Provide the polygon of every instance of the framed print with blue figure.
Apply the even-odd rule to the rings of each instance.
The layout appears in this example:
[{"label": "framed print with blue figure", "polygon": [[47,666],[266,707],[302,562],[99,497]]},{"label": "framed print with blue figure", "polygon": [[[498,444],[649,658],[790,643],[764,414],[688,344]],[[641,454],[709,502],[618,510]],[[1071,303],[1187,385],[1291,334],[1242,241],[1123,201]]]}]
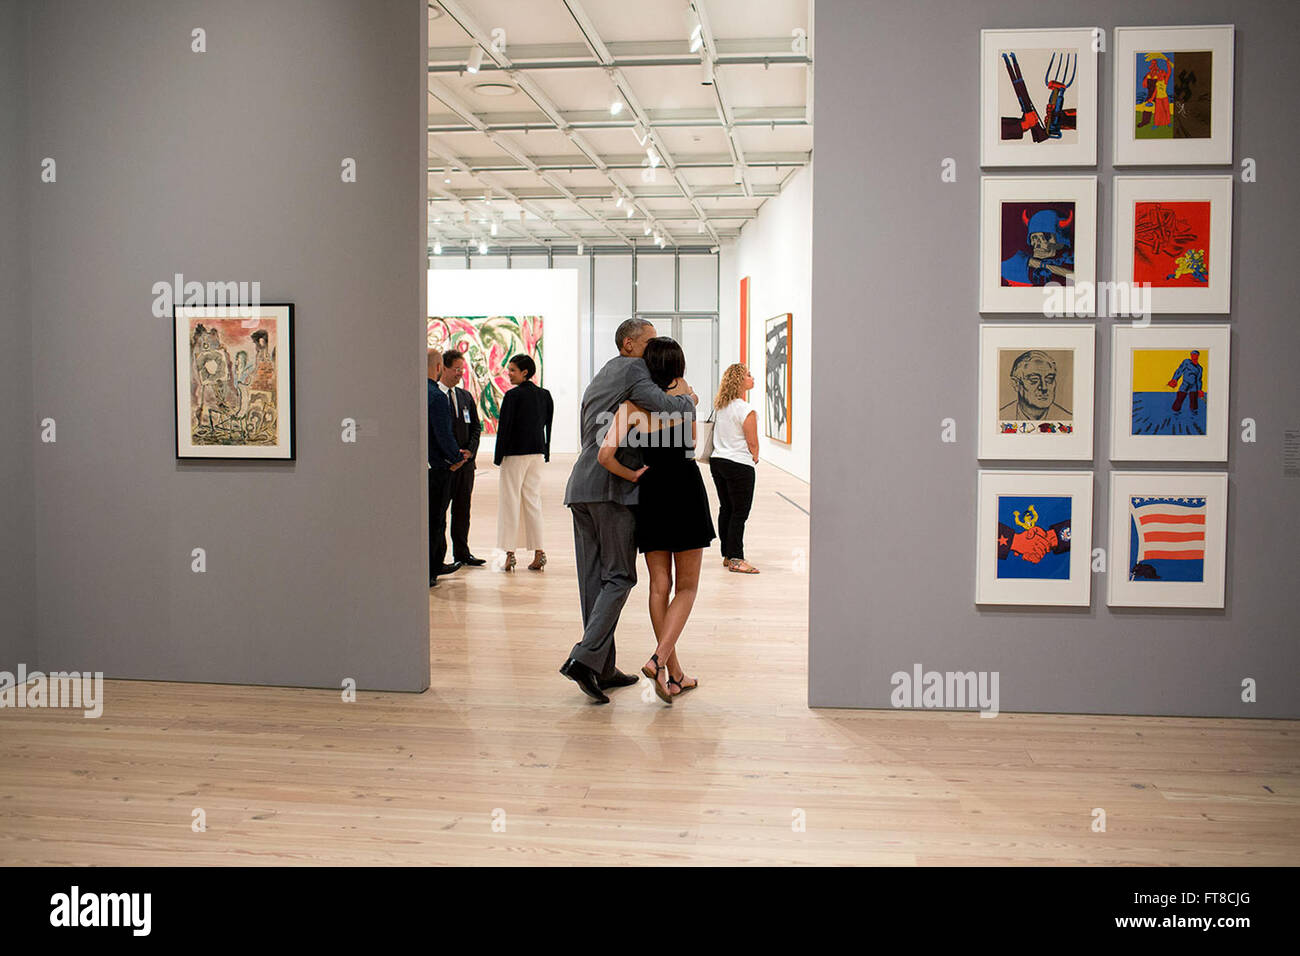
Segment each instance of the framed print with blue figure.
[{"label": "framed print with blue figure", "polygon": [[1092,473],[1059,471],[1024,472],[980,470],[978,481],[976,603],[994,605],[1034,605],[1089,606],[1091,597]]},{"label": "framed print with blue figure", "polygon": [[1226,473],[1112,472],[1110,495],[1110,558],[1108,606],[1224,608],[1225,586],[1228,480]]},{"label": "framed print with blue figure", "polygon": [[1230,327],[1217,325],[1114,326],[1112,336],[1112,392],[1111,459],[1118,461],[1206,461],[1223,462],[1227,461],[1230,352]]},{"label": "framed print with blue figure", "polygon": [[1095,314],[1097,227],[1097,178],[1093,176],[1066,177],[982,177],[981,186],[980,312],[992,313],[1034,313],[1049,317],[1086,317]]}]

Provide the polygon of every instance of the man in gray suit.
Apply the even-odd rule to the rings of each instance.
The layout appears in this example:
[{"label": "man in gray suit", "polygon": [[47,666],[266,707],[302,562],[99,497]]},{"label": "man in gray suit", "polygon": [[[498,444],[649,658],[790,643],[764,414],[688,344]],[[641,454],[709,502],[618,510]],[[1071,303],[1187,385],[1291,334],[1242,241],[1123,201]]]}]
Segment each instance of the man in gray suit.
[{"label": "man in gray suit", "polygon": [[[631,588],[636,584],[636,556],[634,516],[629,506],[637,503],[638,486],[613,474],[598,462],[597,453],[617,407],[629,399],[644,410],[693,416],[698,397],[684,381],[668,393],[654,384],[642,358],[646,343],[657,335],[652,323],[641,319],[629,319],[619,326],[614,337],[619,353],[595,375],[584,393],[581,411],[581,451],[566,485],[564,502],[573,516],[579,588],[584,633],[560,671],[600,704],[609,701],[603,690],[635,684],[637,679],[616,669],[614,631]],[[639,449],[622,448],[618,459],[634,469],[641,467]]]}]

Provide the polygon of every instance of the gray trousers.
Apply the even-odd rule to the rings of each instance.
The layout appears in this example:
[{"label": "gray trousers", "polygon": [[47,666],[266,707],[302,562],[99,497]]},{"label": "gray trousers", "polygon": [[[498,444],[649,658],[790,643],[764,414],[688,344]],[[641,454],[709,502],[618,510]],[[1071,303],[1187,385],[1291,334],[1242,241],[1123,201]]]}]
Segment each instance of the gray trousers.
[{"label": "gray trousers", "polygon": [[581,641],[573,647],[569,656],[590,667],[602,680],[611,677],[615,669],[615,629],[629,593],[636,583],[636,565],[635,526],[633,512],[628,506],[611,502],[589,502],[570,504],[573,520],[578,581],[584,631]]}]

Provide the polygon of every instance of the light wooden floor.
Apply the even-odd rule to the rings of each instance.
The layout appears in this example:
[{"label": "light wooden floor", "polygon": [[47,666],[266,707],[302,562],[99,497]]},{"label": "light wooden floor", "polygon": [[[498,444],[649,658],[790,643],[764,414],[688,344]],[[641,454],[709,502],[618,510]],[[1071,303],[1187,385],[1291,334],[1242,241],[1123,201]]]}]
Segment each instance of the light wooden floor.
[{"label": "light wooden floor", "polygon": [[[1101,717],[814,711],[805,706],[807,485],[763,465],[746,547],[761,576],[727,574],[715,549],[706,560],[700,600],[679,652],[702,686],[667,709],[643,687],[617,691],[610,706],[593,706],[556,671],[579,632],[571,531],[560,497],[571,459],[556,459],[546,471],[548,570],[510,574],[464,569],[430,592],[433,688],[423,695],[362,693],[359,704],[343,705],[336,691],[110,681],[111,712],[97,721],[62,711],[0,711],[0,864],[668,864],[713,863],[933,864],[1300,864],[1300,733],[1288,722]],[[620,666],[633,672],[652,650],[643,573],[619,627]],[[495,531],[496,471],[488,466],[479,475],[471,543],[488,557]],[[191,832],[192,809],[204,809],[208,831]],[[1098,806],[1107,813],[1106,833],[1090,829]],[[791,827],[801,810],[807,830]]]}]

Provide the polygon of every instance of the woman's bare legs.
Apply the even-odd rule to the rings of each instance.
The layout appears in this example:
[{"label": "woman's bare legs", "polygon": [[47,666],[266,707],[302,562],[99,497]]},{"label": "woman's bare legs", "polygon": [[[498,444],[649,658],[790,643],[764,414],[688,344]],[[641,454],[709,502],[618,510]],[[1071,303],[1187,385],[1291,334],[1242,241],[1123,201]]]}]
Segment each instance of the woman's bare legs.
[{"label": "woman's bare legs", "polygon": [[[667,551],[652,551],[645,554],[646,561],[650,576],[649,610],[652,626],[656,639],[656,658],[658,665],[655,679],[659,684],[662,693],[669,693],[667,682],[669,674],[665,657],[659,654],[659,646],[662,642],[662,636],[665,630],[673,583],[672,562],[672,553]],[[647,667],[651,667],[653,662],[647,662]]]},{"label": "woman's bare legs", "polygon": [[676,654],[676,644],[689,618],[697,594],[703,549],[696,549],[688,551],[671,554],[673,569],[673,596],[667,606],[664,619],[655,632],[659,642],[656,651],[659,660],[664,663],[669,676],[676,681],[682,681],[683,673]]}]

